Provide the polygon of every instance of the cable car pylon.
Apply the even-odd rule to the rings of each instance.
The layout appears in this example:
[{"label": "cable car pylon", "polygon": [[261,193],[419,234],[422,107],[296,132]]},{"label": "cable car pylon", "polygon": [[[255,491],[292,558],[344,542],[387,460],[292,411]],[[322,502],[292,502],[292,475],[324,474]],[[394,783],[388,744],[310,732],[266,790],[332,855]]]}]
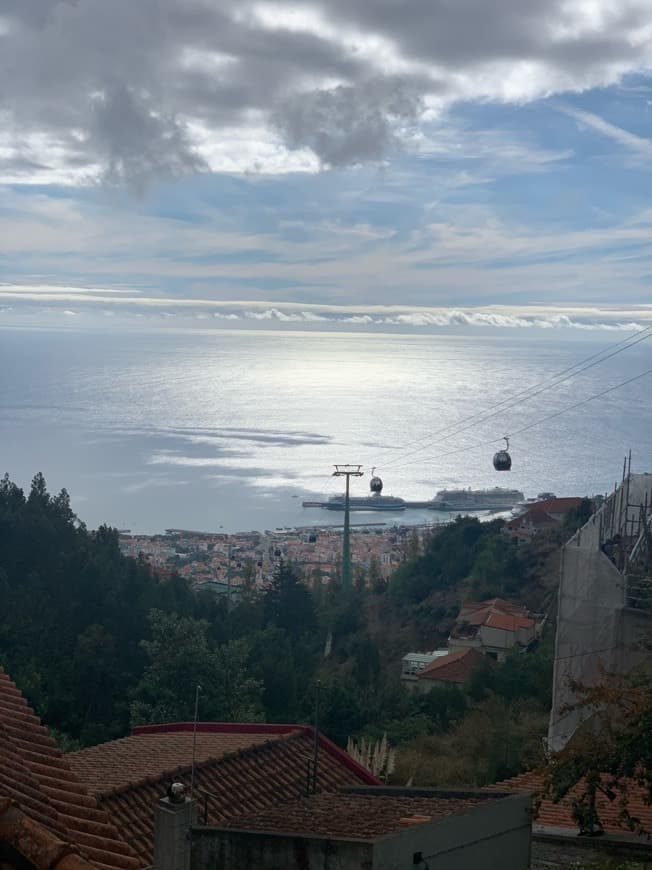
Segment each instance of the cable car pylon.
[{"label": "cable car pylon", "polygon": [[361,465],[346,464],[342,465],[335,464],[335,470],[332,476],[339,477],[346,476],[344,530],[343,535],[342,564],[341,572],[343,589],[350,588],[352,579],[351,574],[350,527],[350,502],[349,498],[350,478],[363,476],[362,467]]}]

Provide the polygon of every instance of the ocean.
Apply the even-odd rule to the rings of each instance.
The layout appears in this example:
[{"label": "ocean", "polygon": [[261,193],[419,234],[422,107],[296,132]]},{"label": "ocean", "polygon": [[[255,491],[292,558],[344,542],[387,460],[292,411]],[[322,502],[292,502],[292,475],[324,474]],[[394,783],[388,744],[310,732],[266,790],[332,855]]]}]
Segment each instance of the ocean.
[{"label": "ocean", "polygon": [[[352,481],[352,494],[366,495],[372,466],[384,480],[384,494],[427,500],[440,488],[510,486],[532,496],[543,490],[563,495],[589,495],[609,491],[622,474],[623,457],[631,447],[635,471],[652,471],[652,375],[545,422],[537,421],[652,367],[652,339],[484,422],[470,421],[458,435],[444,428],[484,411],[625,337],[621,332],[522,329],[424,335],[245,330],[85,330],[69,329],[0,328],[0,470],[24,487],[36,471],[43,471],[51,491],[66,487],[78,516],[91,528],[104,523],[142,533],[155,533],[171,527],[207,531],[231,531],[342,523],[341,514],[301,507],[301,500],[341,493],[343,482],[331,476],[334,463],[362,463],[366,476]],[[532,428],[511,438],[512,472],[500,474],[492,469],[493,441],[528,426]],[[403,514],[353,514],[353,522],[433,522],[433,512],[417,511]]]}]

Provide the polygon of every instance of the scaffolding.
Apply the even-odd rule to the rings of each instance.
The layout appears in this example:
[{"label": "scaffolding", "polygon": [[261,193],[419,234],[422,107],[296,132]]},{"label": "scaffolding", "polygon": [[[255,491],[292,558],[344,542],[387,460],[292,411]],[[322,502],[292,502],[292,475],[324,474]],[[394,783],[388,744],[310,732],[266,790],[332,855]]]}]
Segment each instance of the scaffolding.
[{"label": "scaffolding", "polygon": [[643,639],[652,637],[652,474],[631,474],[631,455],[624,463],[622,480],[586,523],[562,549],[553,685],[553,699],[547,743],[552,751],[560,751],[590,712],[573,707],[577,699],[573,685],[591,686],[603,680],[607,674],[624,675],[650,655]]}]

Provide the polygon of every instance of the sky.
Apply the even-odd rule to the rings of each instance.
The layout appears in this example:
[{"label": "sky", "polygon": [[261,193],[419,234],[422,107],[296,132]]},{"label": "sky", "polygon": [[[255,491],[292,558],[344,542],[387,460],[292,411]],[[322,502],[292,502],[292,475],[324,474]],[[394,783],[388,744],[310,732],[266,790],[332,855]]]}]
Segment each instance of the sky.
[{"label": "sky", "polygon": [[147,318],[152,322],[322,326],[323,322],[414,329],[464,325],[629,329],[652,321],[652,6],[649,0],[335,0],[302,3],[184,0],[0,0],[0,325],[26,316],[82,322]]}]

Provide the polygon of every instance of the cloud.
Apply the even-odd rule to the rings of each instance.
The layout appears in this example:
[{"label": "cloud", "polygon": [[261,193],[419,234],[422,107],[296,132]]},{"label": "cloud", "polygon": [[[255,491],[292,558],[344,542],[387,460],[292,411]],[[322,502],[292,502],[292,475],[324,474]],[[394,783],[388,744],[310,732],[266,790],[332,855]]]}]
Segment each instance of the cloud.
[{"label": "cloud", "polygon": [[607,121],[598,115],[594,113],[579,109],[563,104],[559,104],[558,109],[576,120],[581,124],[591,128],[637,154],[648,158],[652,156],[652,139],[641,137]]},{"label": "cloud", "polygon": [[626,74],[651,68],[652,42],[649,38],[649,0],[528,0],[471,0],[446,4],[415,0],[408,9],[394,0],[334,0],[298,2],[194,0],[5,0],[0,17],[1,130],[0,171],[5,178],[87,184],[100,178],[140,186],[161,175],[210,170],[274,172],[381,161],[403,143],[414,144],[414,123],[438,117],[455,101],[492,100],[518,104],[554,94],[575,92],[619,82]]},{"label": "cloud", "polygon": [[296,95],[280,106],[271,119],[291,149],[310,148],[325,167],[338,167],[364,162],[379,161],[401,146],[403,128],[414,124],[423,110],[422,99],[408,83],[399,80],[380,79],[355,86],[341,86],[328,90],[318,90],[305,94]]},{"label": "cloud", "polygon": [[[197,314],[208,314],[219,321],[227,321],[233,326],[249,328],[255,323],[265,328],[336,328],[378,331],[388,330],[409,331],[488,328],[495,329],[575,330],[631,332],[652,325],[652,305],[612,306],[586,306],[498,305],[455,307],[419,307],[403,305],[368,305],[362,306],[327,304],[307,306],[303,303],[284,302],[271,306],[266,302],[219,301],[200,299],[176,299],[151,297],[97,296],[91,290],[86,297],[81,290],[71,294],[55,293],[47,295],[44,287],[36,287],[34,292],[27,286],[0,285],[0,302],[11,301],[13,306],[0,309],[9,318],[19,317],[21,313],[34,312],[46,315],[56,311],[81,317],[99,313],[107,315],[106,304],[112,305],[111,312],[123,319],[146,316],[152,321],[162,317],[183,328],[195,328]],[[63,306],[73,298],[78,310],[73,312]]]},{"label": "cloud", "polygon": [[206,164],[190,145],[187,132],[176,116],[162,114],[153,107],[148,99],[122,84],[112,86],[93,100],[93,113],[91,121],[91,139],[104,167],[103,178],[112,183],[126,183],[141,192],[154,178],[178,176],[207,169]]}]

